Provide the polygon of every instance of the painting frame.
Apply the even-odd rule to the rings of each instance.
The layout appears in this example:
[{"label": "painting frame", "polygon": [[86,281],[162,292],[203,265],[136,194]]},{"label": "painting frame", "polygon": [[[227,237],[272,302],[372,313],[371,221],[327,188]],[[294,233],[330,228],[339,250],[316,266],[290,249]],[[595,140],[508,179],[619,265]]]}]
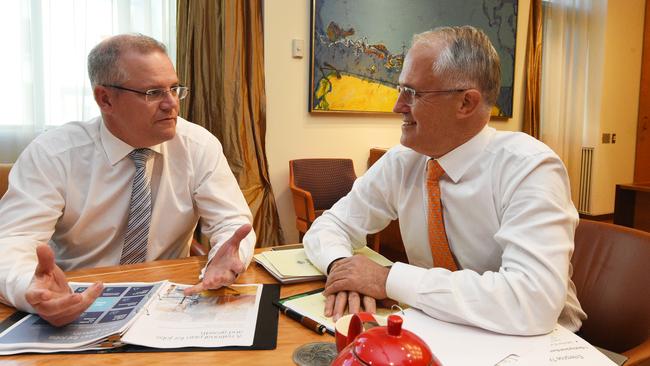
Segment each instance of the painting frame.
[{"label": "painting frame", "polygon": [[[500,95],[491,117],[498,119],[512,118],[513,112],[514,76],[518,10],[518,0],[423,0],[417,1],[405,0],[312,0],[310,12],[310,55],[308,112],[318,114],[385,114],[392,113],[392,106],[397,98],[397,81],[404,57],[409,48],[411,35],[440,26],[472,25],[483,29],[490,38],[502,60],[502,75]],[[399,8],[397,12],[388,12],[396,19],[394,24],[387,24],[385,33],[371,22],[381,13],[358,10],[365,4],[384,8],[388,5]],[[427,5],[426,11],[434,11],[428,7],[444,9],[430,18],[423,17],[426,12],[415,11],[418,5]],[[401,29],[400,19],[417,19],[417,25],[406,23],[402,35],[388,34]],[[459,7],[458,11],[447,10],[451,4]],[[477,8],[468,10],[468,6]],[[337,14],[341,15],[338,23]]]}]

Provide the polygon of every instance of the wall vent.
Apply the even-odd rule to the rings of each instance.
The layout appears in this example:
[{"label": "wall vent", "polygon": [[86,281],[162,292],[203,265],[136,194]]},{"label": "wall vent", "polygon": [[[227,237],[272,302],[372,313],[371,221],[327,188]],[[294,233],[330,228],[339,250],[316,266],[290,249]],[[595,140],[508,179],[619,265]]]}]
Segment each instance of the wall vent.
[{"label": "wall vent", "polygon": [[590,206],[591,186],[593,162],[594,147],[582,147],[581,154],[580,177],[578,208],[578,212],[584,214],[590,214]]}]

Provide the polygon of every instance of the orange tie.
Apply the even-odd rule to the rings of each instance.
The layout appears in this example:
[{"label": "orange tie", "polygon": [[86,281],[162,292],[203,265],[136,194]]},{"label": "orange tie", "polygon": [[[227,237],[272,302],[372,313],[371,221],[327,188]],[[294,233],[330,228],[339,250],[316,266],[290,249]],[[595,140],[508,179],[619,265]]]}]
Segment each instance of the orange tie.
[{"label": "orange tie", "polygon": [[455,271],[458,269],[451,252],[449,246],[444,225],[439,182],[440,177],[446,173],[436,160],[431,159],[428,161],[427,174],[427,188],[429,196],[428,213],[428,223],[429,241],[433,259],[434,266],[446,268],[451,271]]}]

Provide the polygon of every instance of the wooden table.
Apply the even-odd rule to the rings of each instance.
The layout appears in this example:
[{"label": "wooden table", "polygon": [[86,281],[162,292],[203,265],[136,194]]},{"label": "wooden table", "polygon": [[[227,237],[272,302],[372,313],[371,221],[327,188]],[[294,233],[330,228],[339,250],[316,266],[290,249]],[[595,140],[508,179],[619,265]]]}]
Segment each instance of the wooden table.
[{"label": "wooden table", "polygon": [[622,184],[616,185],[615,206],[613,223],[650,232],[650,181],[644,183]]},{"label": "wooden table", "polygon": [[[119,353],[97,354],[32,354],[8,356],[0,356],[0,365],[35,365],[39,364],[56,365],[99,365],[103,364],[120,365],[163,365],[190,366],[206,364],[217,365],[292,365],[292,355],[295,348],[306,343],[319,341],[334,342],[334,338],[328,335],[319,335],[305,328],[297,322],[280,314],[278,328],[277,348],[273,350],[251,351],[220,351],[174,352]],[[107,282],[152,282],[166,279],[174,282],[191,284],[196,282],[198,274],[205,263],[207,257],[190,257],[182,259],[158,261],[140,264],[99,268],[66,272],[69,281],[88,282],[99,280]],[[278,283],[262,267],[253,262],[245,273],[239,277],[237,283]],[[320,281],[282,286],[281,296],[284,297],[314,289],[325,285]],[[3,320],[13,313],[14,309],[0,304],[0,319]]]}]

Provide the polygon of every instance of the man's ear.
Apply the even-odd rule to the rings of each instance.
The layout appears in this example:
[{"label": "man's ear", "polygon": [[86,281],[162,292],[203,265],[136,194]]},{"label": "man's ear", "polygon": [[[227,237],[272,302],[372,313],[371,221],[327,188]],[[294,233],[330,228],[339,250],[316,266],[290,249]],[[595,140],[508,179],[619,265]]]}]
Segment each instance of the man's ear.
[{"label": "man's ear", "polygon": [[106,87],[99,85],[94,87],[93,92],[95,100],[100,109],[102,113],[106,113],[112,110],[113,101],[112,96],[108,91]]},{"label": "man's ear", "polygon": [[469,89],[463,92],[463,98],[460,107],[457,112],[458,118],[465,118],[470,116],[478,110],[482,103],[482,96],[480,92],[476,89]]}]

